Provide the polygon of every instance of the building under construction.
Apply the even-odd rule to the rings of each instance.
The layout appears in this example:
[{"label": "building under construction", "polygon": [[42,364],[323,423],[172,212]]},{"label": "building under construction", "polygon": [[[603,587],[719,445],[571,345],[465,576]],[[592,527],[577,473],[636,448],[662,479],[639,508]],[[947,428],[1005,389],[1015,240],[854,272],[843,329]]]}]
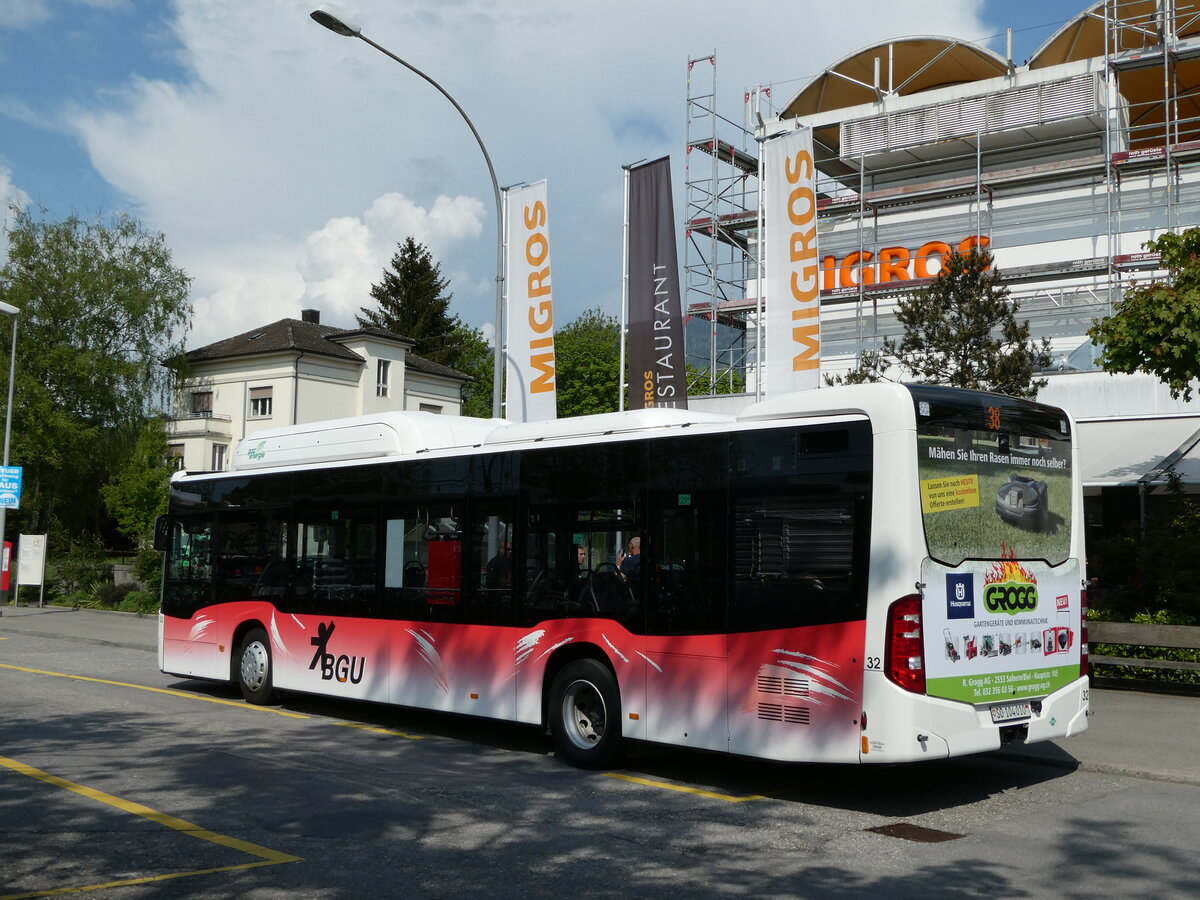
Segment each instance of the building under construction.
[{"label": "building under construction", "polygon": [[1110,311],[1131,279],[1160,277],[1157,255],[1144,252],[1143,243],[1159,234],[1200,224],[1200,0],[1104,0],[1089,7],[1055,33],[1025,63],[971,42],[932,36],[901,37],[863,49],[835,62],[788,99],[749,91],[741,122],[716,113],[716,60],[710,56],[689,62],[684,268],[692,367],[752,395],[757,389],[759,174],[757,140],[800,125],[812,127],[820,201],[822,372],[833,373],[853,368],[862,352],[902,333],[894,315],[896,299],[932,280],[949,250],[986,246],[1035,338],[1051,338],[1055,365],[1039,398],[1068,408],[1079,422],[1091,523],[1128,516],[1162,478],[1168,462],[1189,482],[1200,482],[1200,461],[1188,457],[1200,435],[1200,406],[1175,401],[1153,376],[1111,376],[1096,370],[1087,328]]}]

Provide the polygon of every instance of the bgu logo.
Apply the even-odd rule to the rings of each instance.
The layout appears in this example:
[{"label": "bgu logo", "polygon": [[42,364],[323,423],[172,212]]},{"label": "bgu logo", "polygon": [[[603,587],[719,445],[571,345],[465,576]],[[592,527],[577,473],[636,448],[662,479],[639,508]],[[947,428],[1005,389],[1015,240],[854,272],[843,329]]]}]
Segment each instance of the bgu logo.
[{"label": "bgu logo", "polygon": [[313,670],[320,664],[322,680],[335,680],[341,683],[349,682],[353,684],[361,683],[365,669],[365,657],[356,657],[344,655],[335,656],[328,652],[328,643],[336,627],[336,623],[331,622],[327,624],[318,624],[317,635],[312,638],[310,643],[317,648],[308,669]]}]

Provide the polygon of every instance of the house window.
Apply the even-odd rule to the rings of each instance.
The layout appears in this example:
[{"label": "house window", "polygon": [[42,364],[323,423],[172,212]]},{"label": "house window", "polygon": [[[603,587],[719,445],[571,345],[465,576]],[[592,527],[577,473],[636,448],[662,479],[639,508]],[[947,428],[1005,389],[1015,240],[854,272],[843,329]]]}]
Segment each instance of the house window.
[{"label": "house window", "polygon": [[226,461],[227,445],[217,444],[213,444],[212,448],[211,471],[224,471],[226,467],[225,465]]},{"label": "house window", "polygon": [[167,448],[167,464],[169,469],[173,471],[182,471],[184,468],[184,444],[170,444]]},{"label": "house window", "polygon": [[389,397],[389,383],[390,361],[381,359],[377,361],[377,397]]},{"label": "house window", "polygon": [[255,387],[250,389],[250,418],[263,418],[272,416],[272,387]]},{"label": "house window", "polygon": [[190,415],[193,417],[202,417],[207,418],[212,416],[212,407],[213,395],[212,391],[201,391],[199,392],[192,392],[190,396]]},{"label": "house window", "polygon": [[419,410],[423,412],[427,412],[437,414],[441,414],[443,410],[443,406],[434,404],[420,403]]}]

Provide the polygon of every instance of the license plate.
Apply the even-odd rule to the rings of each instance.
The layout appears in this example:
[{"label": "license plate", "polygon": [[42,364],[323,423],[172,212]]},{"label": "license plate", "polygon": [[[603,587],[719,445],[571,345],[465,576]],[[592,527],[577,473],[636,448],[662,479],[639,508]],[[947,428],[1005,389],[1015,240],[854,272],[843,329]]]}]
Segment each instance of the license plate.
[{"label": "license plate", "polygon": [[1001,723],[1031,717],[1031,707],[1029,702],[1016,702],[991,706],[990,711],[993,723]]}]

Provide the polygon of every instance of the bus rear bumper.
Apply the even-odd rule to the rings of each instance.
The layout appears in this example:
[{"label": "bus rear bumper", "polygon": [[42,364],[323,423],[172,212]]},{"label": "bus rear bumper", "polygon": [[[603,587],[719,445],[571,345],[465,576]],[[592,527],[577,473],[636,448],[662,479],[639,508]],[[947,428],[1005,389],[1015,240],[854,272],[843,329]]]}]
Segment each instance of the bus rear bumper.
[{"label": "bus rear bumper", "polygon": [[904,725],[901,718],[888,723],[896,730],[873,729],[860,758],[863,763],[891,763],[954,757],[997,750],[1005,744],[1040,742],[1068,737],[1085,731],[1088,724],[1088,678],[1082,677],[1049,695],[1031,701],[1031,716],[995,723],[992,718],[991,704],[975,705],[925,696],[909,706],[910,724]]}]

